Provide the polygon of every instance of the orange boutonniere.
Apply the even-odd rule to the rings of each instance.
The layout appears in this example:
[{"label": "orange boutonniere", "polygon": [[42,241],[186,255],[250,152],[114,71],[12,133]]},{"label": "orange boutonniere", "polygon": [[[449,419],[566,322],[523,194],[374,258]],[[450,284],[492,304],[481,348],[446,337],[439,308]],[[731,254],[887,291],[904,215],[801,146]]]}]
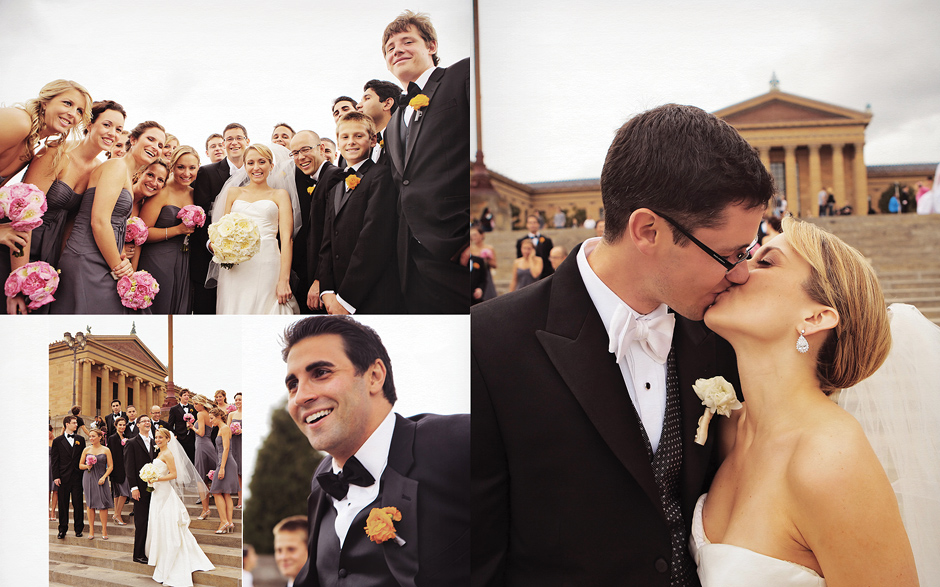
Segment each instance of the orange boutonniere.
[{"label": "orange boutonniere", "polygon": [[543,237],[539,237],[539,243],[543,243],[545,240],[545,238]]},{"label": "orange boutonniere", "polygon": [[401,521],[402,517],[400,511],[394,507],[385,507],[383,508],[374,508],[370,511],[365,528],[366,533],[370,540],[378,544],[382,543],[389,540],[393,540],[400,546],[404,546],[405,541],[396,535],[393,521]]},{"label": "orange boutonniere", "polygon": [[348,190],[353,190],[357,187],[361,180],[355,173],[352,173],[346,177],[345,182]]},{"label": "orange boutonniere", "polygon": [[378,142],[379,146],[384,148],[384,139],[383,139]]},{"label": "orange boutonniere", "polygon": [[473,268],[476,269],[480,269],[480,266],[478,262],[474,262],[473,264]]},{"label": "orange boutonniere", "polygon": [[315,188],[315,186],[311,186],[307,188],[307,193],[312,195],[313,192]]},{"label": "orange boutonniere", "polygon": [[429,99],[426,95],[422,94],[418,94],[409,101],[409,106],[411,106],[414,110],[419,111],[425,107],[429,104]]}]

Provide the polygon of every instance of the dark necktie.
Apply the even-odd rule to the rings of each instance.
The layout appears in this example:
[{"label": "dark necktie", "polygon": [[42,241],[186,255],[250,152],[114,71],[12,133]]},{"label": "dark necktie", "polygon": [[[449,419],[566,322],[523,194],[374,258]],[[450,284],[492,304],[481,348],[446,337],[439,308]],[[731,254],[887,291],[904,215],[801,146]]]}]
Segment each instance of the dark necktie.
[{"label": "dark necktie", "polygon": [[376,481],[373,477],[355,457],[350,457],[339,474],[335,474],[330,470],[321,473],[316,476],[317,481],[323,490],[336,499],[341,500],[347,495],[350,484],[365,487],[371,486]]}]

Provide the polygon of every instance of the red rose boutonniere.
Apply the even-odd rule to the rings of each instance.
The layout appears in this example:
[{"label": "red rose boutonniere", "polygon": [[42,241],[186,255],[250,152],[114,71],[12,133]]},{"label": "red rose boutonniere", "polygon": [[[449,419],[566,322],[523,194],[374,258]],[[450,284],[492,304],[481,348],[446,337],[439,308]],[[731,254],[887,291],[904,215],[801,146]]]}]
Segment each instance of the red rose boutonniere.
[{"label": "red rose boutonniere", "polygon": [[386,507],[382,508],[374,508],[370,511],[365,528],[366,533],[370,540],[378,544],[382,543],[389,540],[393,540],[400,546],[405,546],[405,541],[396,535],[394,524],[395,521],[401,521],[402,517],[400,511],[394,507]]},{"label": "red rose boutonniere", "polygon": [[345,183],[348,190],[354,190],[359,184],[361,180],[355,173],[352,173],[345,178]]},{"label": "red rose boutonniere", "polygon": [[419,111],[425,107],[429,104],[429,99],[426,95],[422,94],[418,94],[409,101],[409,106],[411,106],[414,110]]}]

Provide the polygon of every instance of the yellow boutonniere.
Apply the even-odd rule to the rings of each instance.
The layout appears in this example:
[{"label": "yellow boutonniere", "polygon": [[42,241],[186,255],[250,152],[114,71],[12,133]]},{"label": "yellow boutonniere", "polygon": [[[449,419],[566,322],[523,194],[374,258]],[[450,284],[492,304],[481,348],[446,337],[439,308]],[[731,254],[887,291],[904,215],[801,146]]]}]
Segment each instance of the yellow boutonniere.
[{"label": "yellow boutonniere", "polygon": [[345,184],[349,190],[354,190],[358,185],[361,181],[359,177],[353,173],[347,176],[345,180]]},{"label": "yellow boutonniere", "polygon": [[409,101],[409,106],[411,106],[414,110],[419,111],[425,107],[429,104],[429,99],[426,95],[422,94],[418,94]]},{"label": "yellow boutonniere", "polygon": [[401,521],[402,517],[400,511],[394,507],[385,507],[383,508],[372,508],[367,519],[367,524],[364,528],[370,540],[378,544],[382,543],[389,540],[394,540],[400,546],[404,546],[405,541],[396,535],[394,521]]},{"label": "yellow boutonniere", "polygon": [[384,148],[384,139],[383,139],[378,142],[379,146]]},{"label": "yellow boutonniere", "polygon": [[315,188],[315,186],[311,186],[307,188],[307,193],[312,195],[313,192]]},{"label": "yellow boutonniere", "polygon": [[473,264],[473,268],[475,269],[479,269],[480,267],[479,263],[475,262]]},{"label": "yellow boutonniere", "polygon": [[539,237],[539,243],[543,243],[545,240],[545,238],[543,237]]}]

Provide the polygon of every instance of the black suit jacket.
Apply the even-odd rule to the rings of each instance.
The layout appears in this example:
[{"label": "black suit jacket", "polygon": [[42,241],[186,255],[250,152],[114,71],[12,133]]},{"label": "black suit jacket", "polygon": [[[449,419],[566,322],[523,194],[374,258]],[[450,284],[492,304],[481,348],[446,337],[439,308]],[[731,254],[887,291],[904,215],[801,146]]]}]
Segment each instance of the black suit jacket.
[{"label": "black suit jacket", "polygon": [[125,437],[129,439],[135,437],[139,434],[139,428],[137,425],[136,420],[132,421],[129,421],[125,430]]},{"label": "black suit jacket", "polygon": [[[204,286],[209,264],[213,255],[207,249],[208,234],[207,230],[210,223],[212,204],[230,175],[228,159],[225,158],[217,162],[201,166],[192,185],[194,204],[203,208],[207,216],[207,220],[203,227],[197,227],[190,237],[190,274],[196,296],[201,299],[207,296],[214,297],[214,291],[207,293]],[[205,305],[193,300],[197,311]],[[203,307],[202,311],[209,311],[208,307]],[[211,306],[214,310],[214,301]]]},{"label": "black suit jacket", "polygon": [[[180,441],[182,443],[192,435],[192,431],[187,428],[184,418],[185,412],[181,404],[176,404],[170,408],[168,426]],[[190,412],[195,419],[197,414],[193,405],[189,403]]]},{"label": "black suit jacket", "polygon": [[118,417],[124,417],[127,421],[127,412],[122,411],[115,415],[112,413],[107,415],[105,418],[105,422],[107,427],[107,433],[109,437],[114,434],[116,430],[114,422]]},{"label": "black suit jacket", "polygon": [[[334,291],[356,308],[356,313],[400,313],[403,308],[395,256],[396,238],[396,196],[390,173],[387,167],[365,160],[357,172],[360,182],[355,189],[347,191],[345,179],[349,174],[341,172],[338,182],[325,202],[326,216],[317,277],[320,281],[320,291]],[[341,206],[336,210],[337,198]]]},{"label": "black suit jacket", "polygon": [[[470,144],[469,117],[470,74],[469,59],[464,59],[447,68],[436,68],[421,92],[429,98],[429,104],[417,113],[410,126],[406,149],[401,140],[402,116],[406,109],[397,109],[383,134],[391,172],[400,192],[401,230],[413,236],[438,262],[451,262],[468,245],[470,220],[469,207]],[[408,264],[403,263],[409,253],[400,246],[399,265],[404,272]],[[467,289],[467,280],[454,286],[462,297]],[[469,277],[463,271],[464,280]]]},{"label": "black suit jacket", "polygon": [[[639,422],[619,367],[608,350],[609,338],[578,271],[577,247],[552,276],[511,294],[474,306],[471,312],[471,367],[474,452],[472,463],[474,543],[473,554],[473,585],[622,585],[669,586],[669,571],[662,564],[671,560],[670,536]],[[696,498],[705,490],[717,467],[716,430],[703,447],[693,443],[697,422],[704,409],[691,387],[696,378],[723,375],[739,388],[732,348],[699,323],[677,316],[673,345],[676,352],[682,428],[681,508],[688,532]]]},{"label": "black suit jacket", "polygon": [[[391,540],[376,547],[383,549],[391,573],[400,585],[413,587],[434,586],[460,586],[468,584],[470,568],[470,500],[469,481],[470,439],[470,414],[444,416],[429,414],[422,414],[407,418],[397,415],[387,465],[382,478],[382,507],[394,506],[402,513],[402,521],[394,523],[397,535],[407,542],[403,547]],[[319,587],[316,569],[316,547],[324,512],[333,506],[330,498],[318,485],[315,473],[312,483],[312,492],[308,500],[308,518],[311,522],[308,560],[294,583],[295,587]],[[325,458],[320,463],[317,474],[330,469],[332,458]],[[333,527],[321,529],[332,533]],[[354,526],[349,532],[359,531]]]},{"label": "black suit jacket", "polygon": [[132,439],[128,440],[124,447],[124,463],[125,475],[128,480],[130,488],[137,487],[141,493],[145,492],[147,488],[146,483],[141,481],[139,476],[140,470],[144,465],[153,461],[156,453],[154,439],[151,433],[150,451],[148,451],[144,441],[139,435]]},{"label": "black suit jacket", "polygon": [[334,187],[341,179],[340,169],[327,161],[320,168],[316,185],[311,196],[308,213],[305,217],[304,226],[302,230],[305,234],[304,242],[306,247],[304,257],[306,264],[305,271],[307,278],[304,290],[296,295],[299,301],[303,299],[301,303],[305,305],[306,295],[316,276],[319,264],[319,256],[325,228],[326,207],[329,195]]},{"label": "black suit jacket", "polygon": [[[535,246],[535,251],[536,255],[543,259],[543,269],[540,276],[540,279],[551,275],[554,271],[549,258],[551,250],[554,246],[552,240],[548,237],[539,233],[539,241]],[[522,257],[521,244],[524,240],[528,240],[529,236],[524,236],[516,241],[516,246],[517,258]]]},{"label": "black suit jacket", "polygon": [[76,485],[81,487],[81,479],[83,471],[79,469],[81,455],[86,445],[84,438],[76,432],[74,440],[74,446],[70,446],[67,438],[63,434],[53,439],[51,465],[54,479],[60,479],[62,486]]},{"label": "black suit jacket", "polygon": [[113,469],[110,478],[112,483],[122,483],[125,477],[124,450],[124,445],[122,445],[120,436],[116,433],[108,437],[108,447],[112,453]]}]

